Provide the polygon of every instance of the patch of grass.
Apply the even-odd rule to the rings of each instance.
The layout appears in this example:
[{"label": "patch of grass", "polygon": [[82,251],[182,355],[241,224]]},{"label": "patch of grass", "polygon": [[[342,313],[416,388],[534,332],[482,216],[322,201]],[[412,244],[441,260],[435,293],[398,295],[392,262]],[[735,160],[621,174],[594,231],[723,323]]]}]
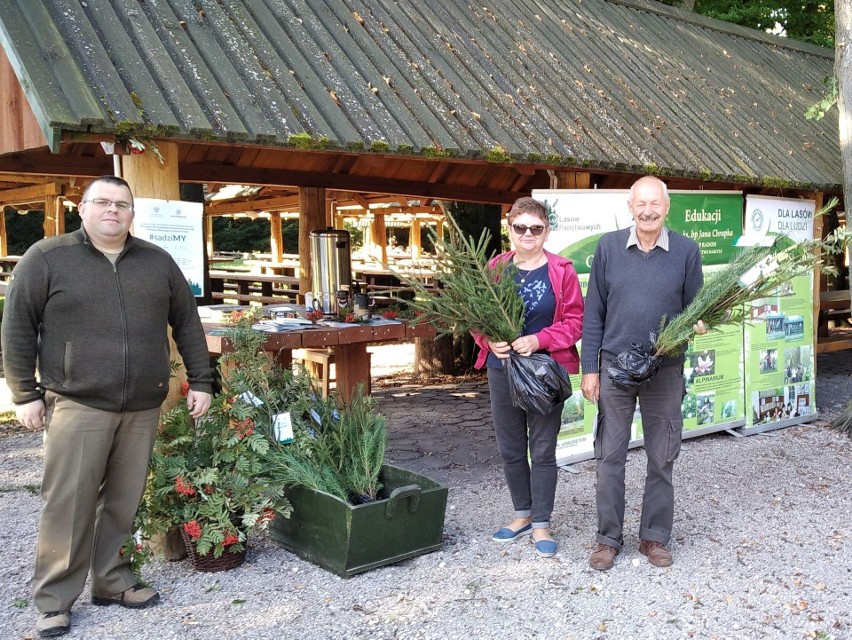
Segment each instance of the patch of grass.
[{"label": "patch of grass", "polygon": [[15,411],[2,411],[0,414],[0,423],[4,424],[7,423],[12,423],[19,424],[17,418]]},{"label": "patch of grass", "polygon": [[13,493],[21,490],[25,490],[32,495],[37,495],[40,491],[40,485],[27,484],[25,485],[9,485],[0,487],[0,493]]}]

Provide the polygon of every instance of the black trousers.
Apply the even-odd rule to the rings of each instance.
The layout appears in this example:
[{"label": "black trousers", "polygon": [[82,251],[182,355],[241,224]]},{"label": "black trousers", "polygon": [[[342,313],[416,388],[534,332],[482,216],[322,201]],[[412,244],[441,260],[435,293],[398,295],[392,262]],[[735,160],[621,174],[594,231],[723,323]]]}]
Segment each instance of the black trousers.
[{"label": "black trousers", "polygon": [[555,453],[557,436],[561,426],[562,402],[547,415],[528,413],[511,405],[507,369],[488,368],[488,377],[492,415],[498,448],[503,462],[505,475],[516,517],[530,517],[534,528],[549,528],[554,503],[557,478],[556,457]]}]

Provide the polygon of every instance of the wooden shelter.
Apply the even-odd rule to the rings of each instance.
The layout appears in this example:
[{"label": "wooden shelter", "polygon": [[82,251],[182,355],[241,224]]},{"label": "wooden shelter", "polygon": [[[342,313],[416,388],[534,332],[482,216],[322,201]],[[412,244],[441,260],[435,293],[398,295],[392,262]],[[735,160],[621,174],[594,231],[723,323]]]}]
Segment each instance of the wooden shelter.
[{"label": "wooden shelter", "polygon": [[[136,196],[178,199],[180,183],[255,185],[263,188],[237,206],[272,212],[273,234],[284,205],[299,209],[301,262],[309,264],[308,232],[334,224],[333,202],[354,201],[364,208],[384,197],[508,204],[536,188],[626,188],[638,175],[657,174],[675,189],[713,188],[817,199],[843,192],[836,120],[806,121],[804,111],[822,97],[822,79],[833,74],[833,51],[728,24],[645,0],[496,0],[486,6],[427,0],[329,0],[322,4],[264,0],[74,2],[70,0],[0,0],[0,90],[5,108],[0,111],[0,205],[30,209],[41,202],[50,213],[95,176],[119,172],[130,181]],[[46,234],[62,232],[57,216],[50,215]],[[308,291],[311,276],[303,270],[300,291]]]}]

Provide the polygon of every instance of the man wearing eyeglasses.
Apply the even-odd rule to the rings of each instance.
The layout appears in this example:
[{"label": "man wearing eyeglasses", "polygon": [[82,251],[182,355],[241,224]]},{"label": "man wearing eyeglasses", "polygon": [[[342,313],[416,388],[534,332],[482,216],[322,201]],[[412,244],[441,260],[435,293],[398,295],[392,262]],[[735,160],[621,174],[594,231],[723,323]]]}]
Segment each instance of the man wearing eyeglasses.
[{"label": "man wearing eyeglasses", "polygon": [[14,270],[5,305],[2,330],[3,364],[21,424],[32,430],[44,428],[43,502],[33,583],[35,603],[39,612],[36,629],[41,637],[59,636],[70,631],[70,612],[90,573],[93,604],[143,608],[159,601],[158,592],[138,583],[123,548],[130,539],[134,517],[145,486],[148,464],[159,420],[159,408],[168,393],[170,371],[168,330],[169,326],[189,375],[188,407],[192,416],[201,418],[210,406],[212,377],[205,337],[190,287],[174,260],[163,249],[128,234],[133,218],[133,198],[127,182],[114,176],[103,176],[89,185],[78,208],[83,228],[59,237],[47,238],[30,247]]},{"label": "man wearing eyeglasses", "polygon": [[[680,451],[683,424],[681,406],[684,393],[683,356],[665,358],[657,375],[629,392],[616,387],[605,372],[610,362],[633,343],[647,344],[650,332],[657,332],[663,317],[671,318],[679,314],[693,299],[703,283],[700,250],[694,241],[663,226],[671,204],[664,182],[650,175],[637,180],[631,188],[628,203],[634,226],[602,235],[595,251],[585,303],[582,339],[582,392],[586,399],[598,404],[598,427],[594,445],[597,462],[596,494],[598,518],[597,544],[588,562],[593,569],[609,570],[623,546],[623,525],[625,506],[625,466],[633,416],[638,398],[641,413],[647,466],[639,534],[639,550],[653,566],[666,567],[674,563],[669,546],[674,514],[673,464]],[[702,322],[695,326],[696,333],[707,332]]]}]

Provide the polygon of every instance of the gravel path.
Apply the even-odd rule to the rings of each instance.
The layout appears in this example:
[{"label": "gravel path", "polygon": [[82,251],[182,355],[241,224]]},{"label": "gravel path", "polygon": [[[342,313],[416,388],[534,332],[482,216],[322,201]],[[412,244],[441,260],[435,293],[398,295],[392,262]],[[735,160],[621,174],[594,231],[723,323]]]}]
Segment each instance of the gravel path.
[{"label": "gravel path", "polygon": [[[93,607],[86,591],[73,609],[71,638],[144,640],[232,638],[368,639],[531,638],[623,640],[628,639],[852,638],[852,440],[826,428],[823,421],[742,438],[718,434],[687,440],[675,469],[677,504],[673,543],[674,567],[655,569],[635,550],[645,459],[643,450],[630,450],[627,472],[626,548],[610,572],[600,573],[586,566],[595,530],[594,463],[585,461],[560,472],[554,523],[560,551],[554,559],[537,558],[528,539],[502,545],[490,541],[490,533],[503,524],[508,512],[508,496],[496,464],[473,477],[462,468],[442,472],[450,489],[443,550],[345,580],[300,560],[261,536],[251,541],[247,562],[233,572],[197,574],[187,562],[149,564],[143,575],[163,593],[161,606],[141,611]],[[36,493],[41,471],[40,435],[6,430],[0,441],[0,516],[6,524],[0,530],[0,639],[32,638],[35,614],[29,587],[40,500]],[[390,424],[412,410],[412,399],[375,390]],[[848,372],[833,382],[849,390]],[[838,410],[836,401],[823,418]]]}]

